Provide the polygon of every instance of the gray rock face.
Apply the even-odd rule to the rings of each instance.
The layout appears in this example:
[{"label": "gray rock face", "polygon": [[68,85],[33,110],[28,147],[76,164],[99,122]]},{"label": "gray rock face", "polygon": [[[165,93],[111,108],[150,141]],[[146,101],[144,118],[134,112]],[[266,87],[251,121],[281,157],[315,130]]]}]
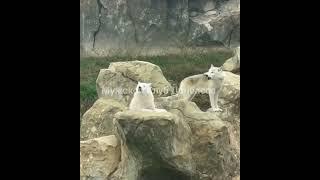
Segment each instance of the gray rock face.
[{"label": "gray rock face", "polygon": [[191,22],[190,27],[189,39],[197,45],[206,46],[212,44],[219,45],[223,45],[229,47],[234,47],[240,45],[240,1],[236,0],[218,0],[214,1],[210,0],[193,0],[190,6],[188,7],[192,9],[193,14],[198,14],[195,16],[190,17]]},{"label": "gray rock face", "polygon": [[80,0],[80,48],[82,55],[89,55],[102,56],[121,53],[128,54],[137,54],[144,53],[159,54],[173,48],[180,48],[181,46],[198,45],[204,46],[216,44],[231,47],[240,45],[240,0]]}]

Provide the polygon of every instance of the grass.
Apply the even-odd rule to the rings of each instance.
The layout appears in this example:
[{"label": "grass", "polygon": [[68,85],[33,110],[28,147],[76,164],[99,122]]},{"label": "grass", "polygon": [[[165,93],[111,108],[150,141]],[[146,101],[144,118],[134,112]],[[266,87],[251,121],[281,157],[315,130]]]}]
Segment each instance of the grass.
[{"label": "grass", "polygon": [[[101,58],[91,57],[81,58],[80,61],[80,118],[84,112],[88,110],[96,100],[97,96],[95,82],[98,75],[100,69],[108,68],[108,67],[111,62],[136,60],[147,61],[157,65],[160,67],[166,79],[174,86],[178,86],[181,80],[188,76],[201,73],[207,71],[211,64],[217,66],[221,66],[224,62],[224,61],[232,56],[232,52],[227,50],[220,50],[216,51],[204,53],[200,53],[173,55],[135,57],[105,57]],[[202,98],[207,98],[200,95],[201,96],[196,96],[194,101],[201,107],[206,107],[209,105],[203,104]]]}]

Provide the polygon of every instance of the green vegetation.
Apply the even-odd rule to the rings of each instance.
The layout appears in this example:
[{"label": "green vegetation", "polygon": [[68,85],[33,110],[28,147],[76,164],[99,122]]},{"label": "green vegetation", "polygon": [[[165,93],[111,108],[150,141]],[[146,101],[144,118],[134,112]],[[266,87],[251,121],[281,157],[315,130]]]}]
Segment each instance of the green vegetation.
[{"label": "green vegetation", "polygon": [[[174,86],[178,86],[181,80],[188,76],[201,73],[207,71],[211,64],[217,66],[221,66],[225,60],[232,56],[232,52],[227,50],[221,50],[208,53],[199,53],[176,55],[157,56],[139,57],[112,57],[96,58],[92,57],[80,59],[80,118],[84,112],[89,109],[96,100],[97,96],[95,82],[98,75],[100,69],[107,68],[111,62],[137,60],[146,61],[150,62],[159,66],[167,80]],[[196,96],[195,102],[201,107],[201,100],[202,96]]]}]

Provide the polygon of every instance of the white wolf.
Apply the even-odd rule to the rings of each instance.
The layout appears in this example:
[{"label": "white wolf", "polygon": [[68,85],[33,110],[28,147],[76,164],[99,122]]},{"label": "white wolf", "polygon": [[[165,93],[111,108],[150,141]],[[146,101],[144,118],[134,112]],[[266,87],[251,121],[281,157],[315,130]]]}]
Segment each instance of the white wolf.
[{"label": "white wolf", "polygon": [[190,76],[182,80],[180,84],[178,95],[184,99],[190,101],[191,101],[196,94],[200,92],[203,93],[207,93],[209,94],[210,102],[212,109],[210,110],[215,111],[221,111],[223,110],[219,108],[218,103],[219,94],[222,88],[224,80],[224,74],[221,67],[215,67],[211,64],[209,71],[203,74],[201,74]]},{"label": "white wolf", "polygon": [[136,89],[136,90],[129,106],[130,111],[131,110],[142,111],[147,111],[164,112],[168,112],[164,109],[157,109],[155,106],[154,101],[154,97],[151,88],[151,83],[144,83],[138,82]]}]

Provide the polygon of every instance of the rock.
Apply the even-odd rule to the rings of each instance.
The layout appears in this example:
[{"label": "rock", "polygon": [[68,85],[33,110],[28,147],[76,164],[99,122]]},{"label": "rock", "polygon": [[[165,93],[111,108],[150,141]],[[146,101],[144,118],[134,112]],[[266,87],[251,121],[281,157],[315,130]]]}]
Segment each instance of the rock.
[{"label": "rock", "polygon": [[[225,72],[226,78],[225,76],[224,86],[221,92],[219,100],[219,103],[223,111],[221,112],[216,113],[216,115],[220,118],[225,121],[228,121],[234,123],[240,122],[240,76],[232,73],[230,72]],[[208,109],[209,112],[212,109]]]},{"label": "rock", "polygon": [[223,46],[234,47],[240,45],[240,0],[234,0],[225,1],[215,0],[173,0],[167,1],[153,0],[80,0],[80,48],[82,56],[91,56],[122,55],[161,54],[164,52],[172,52],[170,50],[190,45],[197,45],[198,39],[207,34],[211,38],[207,41],[214,42],[218,42]]},{"label": "rock", "polygon": [[240,47],[236,48],[235,48],[234,52],[234,56],[232,57],[227,60],[226,61],[223,65],[223,67],[222,65],[223,70],[233,72],[235,73],[240,72]]},{"label": "rock", "polygon": [[192,132],[192,157],[196,167],[197,175],[200,179],[206,179],[208,178],[213,180],[217,179],[225,180],[230,179],[238,174],[240,170],[239,164],[240,160],[240,151],[239,147],[240,137],[235,135],[233,130],[233,126],[227,122],[222,121],[219,117],[219,113],[205,112],[201,111],[194,102],[186,101],[179,99],[175,96],[168,97],[162,97],[157,99],[157,106],[164,108],[177,115],[188,122]]},{"label": "rock", "polygon": [[100,1],[94,0],[80,0],[80,12],[81,10],[80,17],[80,53],[82,56],[86,56],[88,52],[91,52],[93,47],[94,36],[93,35],[99,27],[99,10],[98,3],[96,3]]},{"label": "rock", "polygon": [[240,175],[235,177],[231,180],[240,180]]},{"label": "rock", "polygon": [[214,119],[210,120],[206,120],[188,121],[192,131],[192,155],[196,168],[199,173],[200,179],[205,179],[209,177],[210,180],[231,180],[231,178],[239,174],[240,168],[239,164],[240,160],[237,156],[236,150],[231,146],[230,141],[230,136],[227,127],[224,122],[219,119]]},{"label": "rock", "polygon": [[120,111],[127,109],[128,108],[119,102],[113,99],[103,98],[99,98],[93,105],[83,116],[81,125],[80,130],[80,138],[81,140],[85,140],[113,134],[113,120],[114,114]]},{"label": "rock", "polygon": [[223,88],[221,92],[220,97],[222,99],[221,103],[223,104],[230,103],[237,101],[240,97],[240,76],[232,73],[230,72],[225,72],[225,76]]},{"label": "rock", "polygon": [[218,117],[214,114],[209,112],[205,112],[201,111],[197,105],[193,102],[183,100],[174,95],[175,96],[161,97],[156,99],[155,102],[156,106],[160,108],[163,108],[170,112],[178,115],[182,118],[189,122],[189,121],[204,120],[209,120],[217,118]]},{"label": "rock", "polygon": [[90,179],[106,179],[111,173],[115,171],[120,161],[120,145],[117,139],[114,135],[110,135],[84,141],[80,141],[80,175],[81,179],[85,180]]},{"label": "rock", "polygon": [[116,128],[117,136],[121,139],[122,159],[117,171],[112,175],[111,179],[142,180],[140,179],[147,180],[155,178],[162,173],[162,179],[189,179],[194,171],[191,154],[191,132],[187,123],[182,119],[172,113],[164,112],[160,113],[154,112],[144,112],[124,111],[116,114],[114,122]]},{"label": "rock", "polygon": [[236,0],[223,1],[215,0],[189,0],[189,10],[193,10],[191,11],[194,12],[190,18],[189,35],[188,39],[194,44],[198,46],[219,46],[234,47],[239,46],[240,42],[240,1]]},{"label": "rock", "polygon": [[153,64],[148,62],[140,61],[129,61],[125,62],[115,62],[110,64],[108,69],[101,69],[96,81],[97,91],[99,97],[108,97],[116,99],[125,104],[126,106],[130,103],[138,81],[142,82],[151,83],[154,90],[155,97],[160,96],[168,95],[172,90],[170,83],[166,80],[159,66]]},{"label": "rock", "polygon": [[129,103],[135,90],[136,84],[135,80],[125,77],[119,72],[115,72],[108,69],[101,69],[98,75],[96,82],[96,87],[97,93],[99,98],[104,97],[114,99],[118,101],[127,106]]}]

